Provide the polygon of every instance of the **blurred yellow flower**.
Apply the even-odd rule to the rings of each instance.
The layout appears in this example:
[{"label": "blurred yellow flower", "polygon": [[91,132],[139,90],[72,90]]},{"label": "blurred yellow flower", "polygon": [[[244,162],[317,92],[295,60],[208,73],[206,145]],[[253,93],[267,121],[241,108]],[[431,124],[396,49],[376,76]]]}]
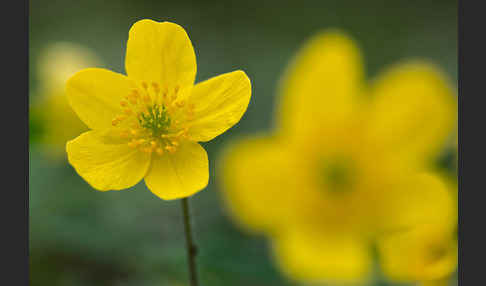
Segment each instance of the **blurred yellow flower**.
[{"label": "blurred yellow flower", "polygon": [[130,28],[125,64],[127,76],[103,69],[91,68],[80,71],[67,81],[67,94],[69,103],[79,117],[91,130],[68,142],[66,147],[69,161],[76,170],[91,186],[100,191],[125,189],[144,179],[147,186],[156,196],[167,200],[187,197],[206,187],[209,177],[207,153],[197,142],[210,140],[224,132],[238,122],[244,113],[249,103],[251,91],[250,81],[242,70],[224,74],[194,85],[196,70],[196,58],[191,42],[183,28],[176,24],[167,22],[160,23],[150,20],[140,20]]},{"label": "blurred yellow flower", "polygon": [[83,123],[79,119],[69,106],[66,98],[65,89],[68,78],[81,69],[96,65],[101,62],[92,51],[83,46],[67,42],[58,42],[48,45],[39,57],[36,68],[39,82],[39,88],[37,89],[38,97],[33,103],[30,109],[31,115],[39,119],[42,126],[42,132],[39,139],[50,155],[54,158],[60,158],[65,156],[65,145],[67,141],[74,138],[81,133],[88,130],[87,126]]},{"label": "blurred yellow flower", "polygon": [[356,281],[366,278],[372,265],[370,245],[378,235],[428,223],[429,218],[439,214],[446,220],[453,217],[450,194],[436,183],[437,174],[426,174],[455,125],[456,119],[456,99],[444,75],[432,65],[418,60],[401,63],[389,68],[370,84],[366,85],[361,55],[353,40],[335,30],[319,34],[311,39],[298,54],[282,80],[280,93],[282,97],[276,119],[276,131],[242,140],[228,147],[221,162],[223,196],[234,219],[248,230],[267,234],[272,240],[276,259],[282,270],[294,279],[305,281],[339,280]]}]

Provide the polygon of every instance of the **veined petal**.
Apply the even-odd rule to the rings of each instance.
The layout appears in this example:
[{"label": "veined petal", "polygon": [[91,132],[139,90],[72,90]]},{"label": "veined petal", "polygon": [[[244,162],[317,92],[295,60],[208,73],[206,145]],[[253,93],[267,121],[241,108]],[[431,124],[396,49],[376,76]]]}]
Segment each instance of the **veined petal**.
[{"label": "veined petal", "polygon": [[145,183],[152,193],[165,200],[170,200],[188,197],[203,189],[207,186],[209,178],[209,171],[207,154],[203,147],[194,142],[184,142],[174,154],[166,153],[160,157],[154,154],[150,170],[145,178]]},{"label": "veined petal", "polygon": [[339,32],[324,32],[312,38],[299,52],[293,62],[288,68],[284,76],[280,87],[282,96],[279,112],[277,117],[285,134],[294,134],[293,138],[299,138],[310,132],[315,133],[315,126],[323,130],[339,125],[342,120],[348,118],[352,112],[362,91],[363,77],[363,67],[361,55],[358,48],[350,38]]},{"label": "veined petal", "polygon": [[369,116],[369,140],[374,141],[395,156],[402,156],[415,161],[422,162],[438,154],[445,143],[448,136],[452,136],[457,119],[457,99],[448,81],[440,71],[428,63],[416,61],[399,64],[391,68],[375,81],[370,90],[374,96]]},{"label": "veined petal", "polygon": [[281,269],[290,277],[298,281],[307,282],[345,282],[345,281],[358,283],[366,278],[370,273],[372,266],[372,259],[369,247],[364,240],[343,234],[329,232],[307,231],[297,228],[280,234],[273,239],[273,247],[275,254],[276,260]]},{"label": "veined petal", "polygon": [[73,140],[69,141],[66,146],[69,163],[74,167],[78,174],[90,184],[94,188],[101,191],[126,189],[138,183],[145,175],[150,165],[150,155],[140,152],[136,149],[130,148],[126,143],[110,137],[99,131],[88,131]]},{"label": "veined petal", "polygon": [[224,132],[238,122],[246,110],[250,100],[251,92],[251,84],[249,78],[242,70],[236,71],[220,75],[195,85],[187,100],[189,103],[194,104],[194,119],[189,122],[189,136],[196,141],[208,141]]},{"label": "veined petal", "polygon": [[294,218],[298,207],[305,207],[304,202],[307,198],[306,193],[311,188],[306,188],[299,176],[297,160],[292,159],[292,154],[276,138],[259,136],[234,143],[226,147],[225,153],[218,165],[219,170],[218,174],[222,176],[220,180],[222,194],[231,216],[247,230],[255,232],[272,232],[277,225],[285,224]]},{"label": "veined petal", "polygon": [[183,28],[176,24],[168,22],[157,22],[146,19],[137,22],[130,28],[125,64],[127,75],[131,78],[139,80],[152,81],[164,85],[177,86],[189,86],[193,84],[195,79],[197,67],[195,53],[191,42],[187,34]]},{"label": "veined petal", "polygon": [[129,80],[126,76],[105,69],[95,68],[89,68],[78,72],[68,80],[66,92],[69,103],[81,120],[90,128],[96,130],[102,130],[112,127],[111,123],[113,118],[121,113],[120,101],[129,94],[132,89],[136,87],[133,81]]}]

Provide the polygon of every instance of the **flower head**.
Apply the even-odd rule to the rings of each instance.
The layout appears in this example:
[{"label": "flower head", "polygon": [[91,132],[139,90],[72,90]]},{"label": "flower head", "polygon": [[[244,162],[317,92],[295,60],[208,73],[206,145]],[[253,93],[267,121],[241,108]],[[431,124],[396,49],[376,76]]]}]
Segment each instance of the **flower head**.
[{"label": "flower head", "polygon": [[140,20],[130,28],[125,64],[127,76],[103,69],[93,68],[82,70],[69,79],[67,86],[68,101],[81,120],[92,130],[69,142],[66,147],[69,161],[80,175],[97,190],[118,190],[131,187],[144,178],[149,189],[162,199],[175,199],[189,196],[207,186],[209,174],[207,153],[197,142],[208,141],[224,132],[238,122],[248,106],[251,92],[250,80],[242,70],[224,74],[194,85],[196,73],[196,60],[192,45],[184,29],[177,24],[166,22],[159,23],[151,20]]},{"label": "flower head", "polygon": [[450,196],[440,185],[432,183],[437,179],[430,167],[453,128],[455,123],[456,102],[452,90],[442,73],[432,65],[422,61],[403,62],[387,69],[382,75],[369,84],[365,82],[361,54],[352,40],[344,34],[335,31],[318,34],[306,44],[287,71],[281,85],[281,100],[276,119],[277,127],[275,132],[241,140],[229,146],[221,164],[223,194],[233,217],[247,229],[264,234],[271,238],[278,263],[284,272],[295,279],[306,281],[363,279],[370,271],[372,263],[371,245],[377,236],[425,224],[432,215],[450,213]]},{"label": "flower head", "polygon": [[40,143],[46,146],[53,158],[60,158],[65,156],[65,146],[67,141],[72,139],[81,133],[88,130],[85,124],[80,120],[69,106],[65,92],[66,82],[72,75],[81,69],[97,65],[100,61],[94,52],[83,46],[68,42],[57,42],[48,45],[42,52],[38,60],[36,67],[39,83],[39,88],[35,90],[39,95],[30,108],[30,114],[33,120],[38,120],[41,127],[40,138]]}]

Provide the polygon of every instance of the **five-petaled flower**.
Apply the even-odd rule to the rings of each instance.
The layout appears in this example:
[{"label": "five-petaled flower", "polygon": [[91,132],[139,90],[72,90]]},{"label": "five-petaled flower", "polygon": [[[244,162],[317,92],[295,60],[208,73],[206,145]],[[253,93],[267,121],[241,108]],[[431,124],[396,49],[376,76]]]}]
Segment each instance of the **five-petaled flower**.
[{"label": "five-petaled flower", "polygon": [[[252,231],[263,233],[272,239],[277,261],[283,271],[294,279],[306,281],[337,280],[361,280],[369,274],[372,267],[372,246],[376,237],[419,226],[423,228],[441,221],[455,221],[454,203],[446,187],[431,168],[444,143],[453,130],[456,120],[456,99],[446,79],[434,66],[422,61],[403,62],[390,68],[369,85],[365,83],[361,54],[351,39],[339,32],[326,32],[316,36],[306,44],[288,70],[281,87],[282,100],[277,113],[275,132],[245,139],[229,146],[221,162],[222,190],[232,216],[243,226]],[[450,264],[454,249],[446,248],[447,255],[438,255],[427,263]],[[432,273],[427,279],[439,278],[449,274],[453,267],[443,267]],[[383,249],[395,244],[387,239]],[[395,256],[386,261],[396,264]],[[422,278],[407,276],[410,280]]]},{"label": "five-petaled flower", "polygon": [[191,42],[183,28],[176,24],[168,22],[159,23],[151,20],[140,20],[130,28],[125,64],[127,76],[104,69],[91,68],[80,71],[67,81],[67,95],[69,103],[79,117],[91,130],[68,142],[66,147],[69,161],[78,173],[94,188],[101,191],[126,189],[144,179],[148,188],[159,197],[167,200],[187,197],[201,190],[207,185],[209,176],[207,152],[197,143],[208,141],[224,132],[239,121],[249,104],[251,89],[250,81],[244,72],[239,70],[221,75],[194,85],[196,73],[196,58]]}]

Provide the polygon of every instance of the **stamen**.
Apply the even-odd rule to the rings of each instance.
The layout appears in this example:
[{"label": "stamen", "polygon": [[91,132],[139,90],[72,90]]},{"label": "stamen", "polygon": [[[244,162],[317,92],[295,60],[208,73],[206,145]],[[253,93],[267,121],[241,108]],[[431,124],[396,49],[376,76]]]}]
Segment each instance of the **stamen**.
[{"label": "stamen", "polygon": [[155,82],[152,82],[152,86],[156,94],[158,94],[160,90],[160,89],[159,85]]}]

